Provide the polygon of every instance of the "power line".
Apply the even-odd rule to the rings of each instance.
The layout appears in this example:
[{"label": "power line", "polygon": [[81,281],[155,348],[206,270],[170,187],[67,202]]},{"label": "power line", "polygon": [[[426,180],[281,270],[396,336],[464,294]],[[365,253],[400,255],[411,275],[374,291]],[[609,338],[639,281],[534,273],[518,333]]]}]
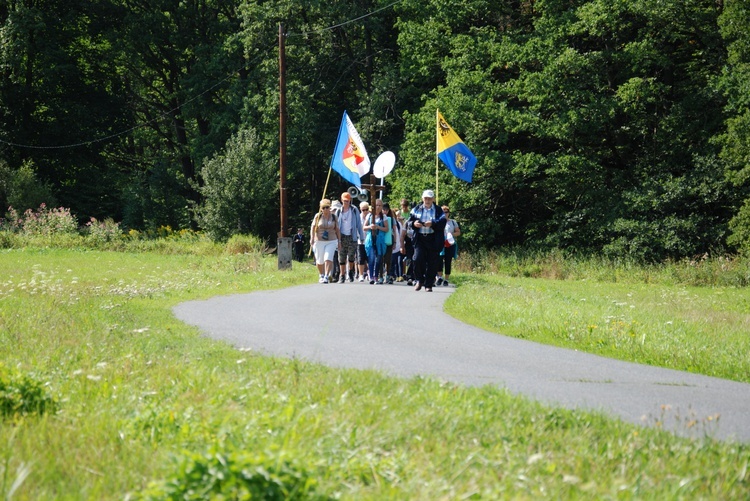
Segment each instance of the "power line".
[{"label": "power line", "polygon": [[297,34],[293,33],[288,34],[287,36],[303,36],[313,34],[318,34],[338,28],[357,21],[361,20],[378,13],[391,7],[397,4],[402,2],[404,0],[396,0],[390,4],[381,8],[353,19],[348,20],[341,23],[317,30],[313,31],[303,32]]},{"label": "power line", "polygon": [[[140,128],[145,127],[162,119],[181,109],[184,106],[198,99],[229,80],[236,74],[237,69],[229,75],[197,95],[181,104],[171,109],[164,112],[152,119],[116,133],[93,139],[65,145],[47,146],[42,146],[22,144],[4,140],[0,137],[0,144],[18,148],[44,150],[54,150],[76,148],[90,145],[110,140],[122,136]],[[286,37],[295,36],[304,36],[312,34],[318,34],[328,31],[359,21],[392,7],[404,0],[396,0],[388,5],[358,17],[318,30],[306,32],[294,33],[288,33]],[[259,54],[251,63],[262,56]],[[249,63],[244,63],[243,66],[247,66]]]}]

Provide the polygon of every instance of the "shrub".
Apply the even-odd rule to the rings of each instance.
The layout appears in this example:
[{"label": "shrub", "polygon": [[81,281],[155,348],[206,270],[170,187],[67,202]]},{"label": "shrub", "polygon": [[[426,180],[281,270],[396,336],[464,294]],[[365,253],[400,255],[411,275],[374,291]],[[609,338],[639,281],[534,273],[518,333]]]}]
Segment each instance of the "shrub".
[{"label": "shrub", "polygon": [[11,206],[24,210],[38,206],[44,201],[55,204],[52,188],[50,184],[42,181],[37,177],[32,160],[27,160],[17,169],[11,168],[4,160],[0,160],[0,203],[3,208]]},{"label": "shrub", "polygon": [[728,244],[735,247],[744,254],[750,255],[750,199],[748,199],[729,223],[729,228],[731,233],[727,239]]},{"label": "shrub", "polygon": [[52,209],[48,209],[45,204],[41,204],[35,212],[28,208],[21,217],[16,210],[11,207],[6,221],[2,228],[12,231],[18,231],[27,236],[50,236],[62,234],[76,234],[78,229],[76,219],[71,215],[70,210],[62,207]]},{"label": "shrub", "polygon": [[56,401],[46,393],[43,384],[30,377],[8,369],[0,364],[0,416],[6,417],[29,414],[42,414],[55,411],[57,407]]},{"label": "shrub", "polygon": [[244,235],[236,234],[229,238],[226,244],[225,249],[228,254],[263,254],[268,252],[267,246],[263,240],[256,236],[252,235]]},{"label": "shrub", "polygon": [[92,216],[90,220],[86,225],[86,233],[89,240],[96,245],[120,240],[123,236],[119,223],[114,222],[110,217],[101,222]]},{"label": "shrub", "polygon": [[290,500],[329,499],[314,493],[318,483],[304,471],[290,462],[276,458],[235,453],[209,453],[204,455],[189,453],[182,461],[172,478],[159,482],[152,482],[149,487],[132,498],[144,500],[192,500],[217,499],[248,500],[252,499],[269,500]]},{"label": "shrub", "polygon": [[202,196],[203,201],[195,210],[196,222],[216,240],[227,240],[231,235],[251,232],[257,234],[269,234],[276,220],[277,194],[277,172],[274,162],[269,162],[263,153],[262,142],[256,131],[243,129],[239,131],[227,141],[224,150],[205,162],[200,172],[204,184],[195,186]]}]

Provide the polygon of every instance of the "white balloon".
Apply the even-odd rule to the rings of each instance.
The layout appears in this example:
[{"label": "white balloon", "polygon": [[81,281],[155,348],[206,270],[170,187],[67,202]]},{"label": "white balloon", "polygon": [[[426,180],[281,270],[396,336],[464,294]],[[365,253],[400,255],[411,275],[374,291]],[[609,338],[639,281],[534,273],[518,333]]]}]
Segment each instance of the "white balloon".
[{"label": "white balloon", "polygon": [[390,151],[387,151],[380,154],[376,160],[373,169],[373,174],[378,178],[383,178],[389,174],[392,170],[395,164],[396,157],[394,153]]}]

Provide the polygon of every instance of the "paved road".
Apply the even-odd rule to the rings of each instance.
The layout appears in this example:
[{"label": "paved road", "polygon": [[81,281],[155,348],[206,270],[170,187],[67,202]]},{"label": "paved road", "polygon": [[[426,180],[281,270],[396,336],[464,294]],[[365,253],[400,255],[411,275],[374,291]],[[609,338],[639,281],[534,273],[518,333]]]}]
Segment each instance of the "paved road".
[{"label": "paved road", "polygon": [[[717,438],[750,443],[750,385],[683,372],[618,361],[567,349],[556,348],[492,333],[462,323],[443,312],[442,305],[454,288],[436,287],[433,293],[417,292],[404,284],[372,285],[355,282],[343,284],[313,284],[280,290],[216,297],[208,300],[183,303],[173,309],[177,318],[199,328],[211,337],[270,355],[300,358],[336,367],[374,369],[402,377],[420,375],[468,385],[493,384],[546,403],[572,408],[599,410],[627,421],[649,426],[662,418],[665,428],[683,436],[701,436],[706,432]],[[691,420],[697,420],[697,426],[687,426]]]}]

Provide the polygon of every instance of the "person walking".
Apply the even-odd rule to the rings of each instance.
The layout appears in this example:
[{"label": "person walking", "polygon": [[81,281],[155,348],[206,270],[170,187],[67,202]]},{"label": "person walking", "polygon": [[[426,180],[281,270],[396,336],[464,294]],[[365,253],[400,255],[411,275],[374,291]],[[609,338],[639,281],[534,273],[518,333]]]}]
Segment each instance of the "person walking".
[{"label": "person walking", "polygon": [[382,200],[375,200],[374,211],[371,211],[367,219],[367,223],[364,228],[368,233],[366,237],[365,245],[368,257],[368,263],[370,284],[382,284],[384,279],[380,276],[383,258],[386,251],[385,235],[390,229],[387,218],[385,218],[383,211],[383,204]]},{"label": "person walking", "polygon": [[[341,245],[339,247],[335,252],[333,258],[333,269],[331,274],[329,277],[329,282],[338,282],[340,275],[339,257]],[[335,217],[338,224],[339,222],[339,231],[340,229],[340,222],[339,215],[342,208],[342,203],[338,200],[333,200],[331,204],[331,212]],[[339,239],[339,244],[341,244],[341,239]]]},{"label": "person walking", "polygon": [[444,232],[444,247],[440,254],[440,260],[438,268],[438,277],[435,285],[449,286],[449,281],[452,265],[452,260],[457,257],[458,253],[456,239],[461,233],[460,228],[456,220],[450,218],[450,209],[446,204],[441,207],[445,215],[446,221]]},{"label": "person walking", "polygon": [[401,246],[399,238],[399,233],[400,225],[397,220],[395,212],[391,208],[387,201],[383,206],[384,217],[387,218],[387,222],[390,229],[389,233],[386,233],[386,251],[383,260],[384,274],[384,280],[389,284],[393,284],[396,277],[394,263],[394,256],[397,261],[397,256],[400,251]]},{"label": "person walking", "polygon": [[[357,245],[357,253],[356,258],[359,276],[358,279],[359,282],[364,282],[366,278],[368,263],[368,259],[365,244],[365,238],[362,238]],[[370,207],[368,203],[364,201],[362,201],[359,206],[361,223],[363,230],[369,215]]]},{"label": "person walking", "polygon": [[444,229],[446,221],[442,209],[434,203],[434,191],[427,189],[422,194],[422,202],[411,210],[409,222],[414,229],[414,270],[416,283],[414,291],[419,291],[424,287],[425,291],[431,292],[435,282],[440,251],[444,245]]},{"label": "person walking", "polygon": [[339,230],[336,217],[331,211],[331,201],[327,199],[322,199],[319,204],[320,210],[313,219],[310,231],[310,245],[314,252],[316,265],[319,272],[319,283],[328,284],[333,270],[333,262],[334,256],[340,245]]},{"label": "person walking", "polygon": [[403,198],[400,202],[401,207],[400,214],[402,221],[402,229],[404,254],[403,259],[403,276],[404,280],[407,280],[407,285],[412,286],[413,284],[413,254],[414,248],[413,244],[414,234],[414,230],[412,225],[408,224],[411,210],[411,204],[407,199]]},{"label": "person walking", "polygon": [[296,261],[301,262],[303,261],[304,251],[304,239],[305,237],[303,228],[298,228],[297,232],[293,238],[293,247],[294,257]]},{"label": "person walking", "polygon": [[340,198],[342,206],[338,214],[339,230],[341,238],[341,242],[339,256],[339,264],[340,274],[339,283],[345,283],[348,276],[349,282],[353,282],[355,273],[355,262],[358,242],[364,242],[365,237],[360,212],[358,208],[352,205],[352,196],[347,192],[343,192]]}]

